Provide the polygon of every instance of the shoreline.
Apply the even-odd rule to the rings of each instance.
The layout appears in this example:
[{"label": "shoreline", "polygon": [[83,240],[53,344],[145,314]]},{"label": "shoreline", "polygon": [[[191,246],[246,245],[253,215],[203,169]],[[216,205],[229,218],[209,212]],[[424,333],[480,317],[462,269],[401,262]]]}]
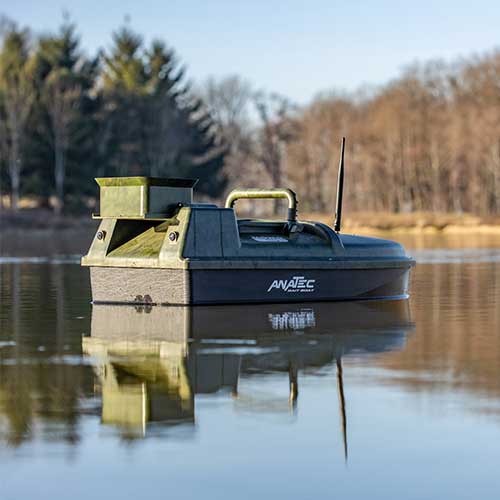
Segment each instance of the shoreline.
[{"label": "shoreline", "polygon": [[[469,214],[436,213],[432,212],[397,213],[375,212],[359,212],[345,215],[342,225],[342,232],[352,232],[357,234],[376,235],[460,235],[468,234],[475,235],[500,235],[500,216],[477,216]],[[331,225],[334,217],[328,214],[312,213],[306,213],[301,219],[318,221]]]},{"label": "shoreline", "polygon": [[391,234],[396,235],[484,235],[500,235],[500,225],[484,225],[475,226],[463,225],[451,225],[440,228],[433,226],[424,226],[394,227],[389,229],[367,226],[354,225],[352,226],[346,225],[342,232],[350,232],[358,234],[374,235],[378,235],[382,234],[387,235]]},{"label": "shoreline", "polygon": [[65,215],[67,214],[58,215],[49,209],[21,209],[16,212],[4,209],[0,211],[0,228],[2,231],[7,230],[44,230],[49,231],[63,229],[79,229],[83,228],[87,229],[97,227],[98,223],[91,218],[91,214],[79,215]]},{"label": "shoreline", "polygon": [[[458,214],[422,212],[404,214],[375,212],[363,212],[346,215],[343,221],[342,232],[371,235],[384,234],[405,235],[459,235],[463,234],[478,235],[500,235],[500,217],[494,216],[487,216],[483,217],[467,214]],[[92,219],[90,214],[80,215],[58,215],[47,209],[22,209],[16,212],[4,209],[0,211],[0,231],[30,230],[37,231],[51,231],[64,229],[89,231],[98,227],[98,221]],[[334,217],[327,213],[306,213],[299,213],[299,220],[310,221],[317,221],[331,225]]]}]

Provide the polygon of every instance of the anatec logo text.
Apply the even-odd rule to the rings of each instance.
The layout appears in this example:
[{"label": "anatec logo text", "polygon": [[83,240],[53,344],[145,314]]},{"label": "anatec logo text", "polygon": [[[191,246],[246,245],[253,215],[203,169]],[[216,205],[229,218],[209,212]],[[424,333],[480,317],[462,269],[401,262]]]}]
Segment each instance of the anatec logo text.
[{"label": "anatec logo text", "polygon": [[288,293],[304,293],[313,292],[315,288],[315,284],[316,280],[307,278],[303,276],[295,276],[287,280],[274,280],[268,288],[267,293],[274,289],[284,291]]}]

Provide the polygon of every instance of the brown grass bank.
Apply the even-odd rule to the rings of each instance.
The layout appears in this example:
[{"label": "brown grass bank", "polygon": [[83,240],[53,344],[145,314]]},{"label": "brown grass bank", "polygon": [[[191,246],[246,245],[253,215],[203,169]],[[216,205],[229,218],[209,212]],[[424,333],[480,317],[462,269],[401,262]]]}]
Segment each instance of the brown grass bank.
[{"label": "brown grass bank", "polygon": [[[452,234],[456,233],[483,234],[500,234],[500,216],[477,216],[469,214],[459,214],[424,212],[404,213],[369,212],[345,213],[342,226],[343,231],[368,234],[381,232],[438,234],[443,233]],[[5,209],[0,211],[0,229],[21,229],[26,228],[41,229],[73,229],[95,227],[97,222],[92,220],[90,214],[84,215],[64,215],[58,216],[48,209],[36,208],[30,208],[14,212]],[[333,225],[333,214],[299,212],[299,218],[303,220],[319,221]]]},{"label": "brown grass bank", "polygon": [[[448,234],[500,234],[500,217],[488,216],[482,217],[469,214],[458,214],[425,212],[403,213],[368,212],[356,212],[347,214],[343,218],[342,227],[345,232],[352,232],[360,234],[385,233],[392,232],[396,233],[437,234],[441,233]],[[331,225],[333,221],[333,216],[329,214],[311,213],[304,213],[299,216],[305,220],[317,220]]]}]

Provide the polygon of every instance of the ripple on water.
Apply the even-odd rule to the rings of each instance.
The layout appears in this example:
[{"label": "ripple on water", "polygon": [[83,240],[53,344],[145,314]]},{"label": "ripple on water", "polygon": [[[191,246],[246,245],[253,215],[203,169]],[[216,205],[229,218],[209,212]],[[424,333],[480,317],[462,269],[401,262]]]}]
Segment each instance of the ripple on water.
[{"label": "ripple on water", "polygon": [[495,263],[500,262],[500,249],[481,249],[471,248],[453,249],[437,248],[435,249],[427,249],[411,251],[412,256],[421,264],[439,264],[456,263],[460,264],[465,263]]}]

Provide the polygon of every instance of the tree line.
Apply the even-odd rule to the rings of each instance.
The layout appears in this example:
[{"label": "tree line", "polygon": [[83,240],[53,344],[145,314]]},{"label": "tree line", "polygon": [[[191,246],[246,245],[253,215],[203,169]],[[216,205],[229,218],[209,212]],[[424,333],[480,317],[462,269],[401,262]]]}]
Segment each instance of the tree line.
[{"label": "tree line", "polygon": [[[347,136],[344,202],[351,211],[371,211],[412,212],[416,211],[465,212],[486,215],[500,214],[500,51],[452,62],[434,61],[409,67],[396,79],[381,87],[350,93],[322,93],[308,105],[298,108],[282,101],[272,114],[267,106],[256,104],[262,119],[256,132],[247,126],[246,110],[240,101],[241,96],[251,96],[245,84],[233,78],[209,86],[208,101],[214,109],[226,107],[221,123],[226,138],[237,147],[226,161],[238,164],[242,170],[267,173],[269,183],[291,185],[300,195],[301,207],[308,211],[333,212],[341,136]],[[252,109],[252,98],[248,97],[247,102]],[[254,136],[253,147],[247,144]]]},{"label": "tree line", "polygon": [[298,140],[289,146],[289,171],[296,181],[310,183],[305,191],[311,193],[310,202],[312,208],[322,211],[332,198],[334,188],[333,173],[336,169],[338,135],[348,136],[346,194],[348,204],[356,210],[385,210],[393,212],[409,212],[414,211],[467,212],[486,215],[500,213],[500,53],[496,52],[480,57],[474,57],[451,64],[432,62],[410,67],[397,79],[370,95],[350,97],[338,96],[322,96],[306,109],[299,119]]},{"label": "tree line", "polygon": [[0,52],[0,147],[1,191],[9,195],[11,208],[17,210],[20,195],[37,197],[41,204],[51,204],[56,212],[81,208],[91,203],[96,191],[92,178],[97,176],[138,175],[200,177],[200,192],[215,197],[226,184],[222,170],[226,146],[218,138],[213,121],[205,106],[192,90],[174,51],[159,39],[146,46],[142,37],[125,25],[112,34],[111,47],[92,58],[84,53],[74,24],[65,19],[58,32],[34,38],[28,29],[22,29],[9,21],[4,21]]},{"label": "tree line", "polygon": [[125,25],[111,36],[111,47],[92,58],[84,55],[74,26],[66,19],[57,33],[34,38],[29,32],[6,22],[0,53],[0,163],[3,194],[9,194],[14,207],[20,195],[38,196],[42,203],[50,199],[57,212],[91,203],[96,193],[91,178],[106,175],[199,176],[201,194],[219,200],[228,189],[237,186],[290,186],[298,192],[302,210],[324,212],[333,210],[340,138],[347,136],[345,202],[349,210],[407,212],[427,210],[484,214],[500,214],[500,51],[447,63],[440,61],[412,65],[386,85],[351,93],[321,93],[308,105],[298,106],[282,95],[261,92],[236,75],[190,85],[175,51],[159,40],[146,47],[141,36]]}]

